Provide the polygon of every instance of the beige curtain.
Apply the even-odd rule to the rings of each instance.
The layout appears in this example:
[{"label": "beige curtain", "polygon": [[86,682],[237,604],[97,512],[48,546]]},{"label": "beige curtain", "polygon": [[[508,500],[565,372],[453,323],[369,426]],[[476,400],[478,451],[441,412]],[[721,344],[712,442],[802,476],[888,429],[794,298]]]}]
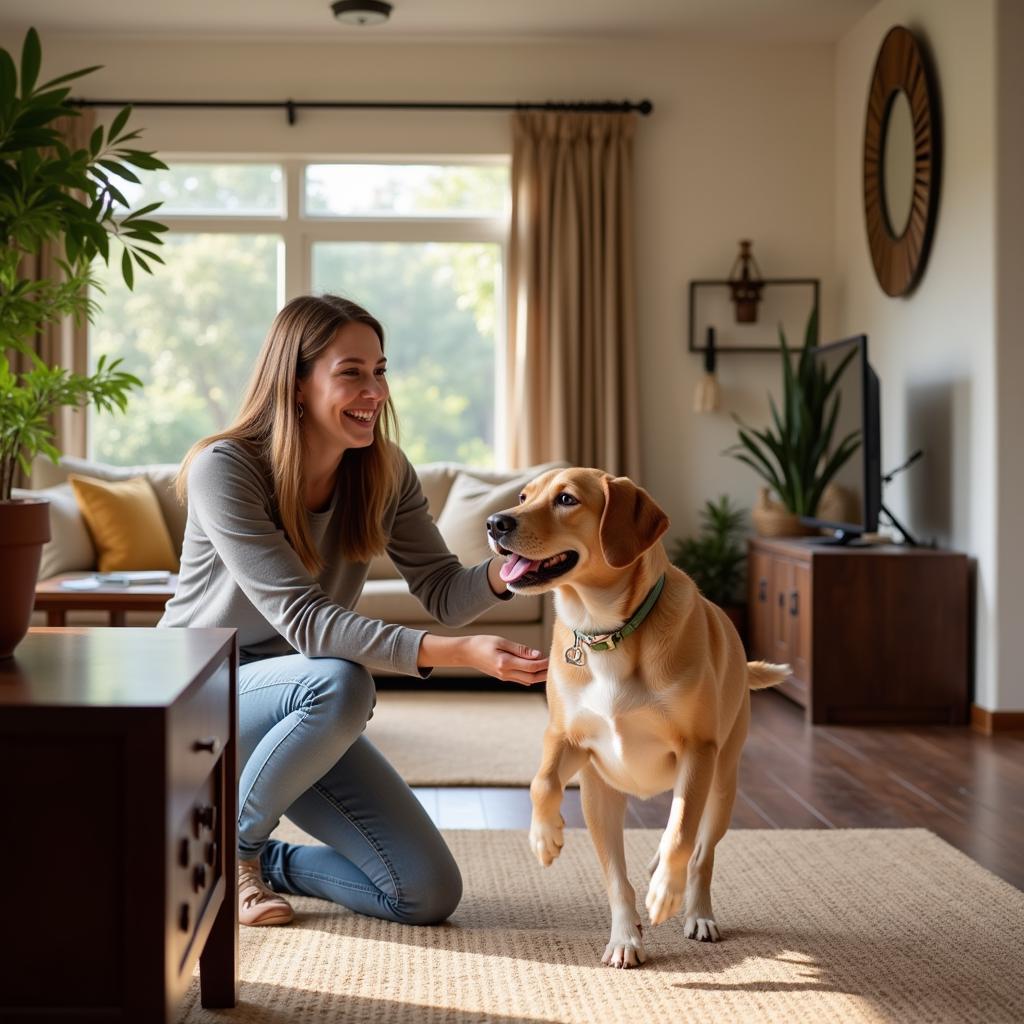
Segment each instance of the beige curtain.
[{"label": "beige curtain", "polygon": [[507,344],[507,457],[511,466],[518,467],[558,459],[640,479],[633,244],[632,151],[636,115],[539,112],[513,114],[512,217],[508,274],[509,288]]},{"label": "beige curtain", "polygon": [[[88,373],[87,323],[75,324],[72,318],[67,317],[46,327],[35,337],[33,347],[36,354],[50,365],[59,365],[81,374]],[[85,411],[65,407],[54,413],[55,446],[64,454],[85,457],[87,444]],[[86,147],[95,123],[95,112],[85,107],[79,117],[61,117],[54,124],[72,150]],[[24,258],[20,273],[31,278],[56,277],[62,274],[56,260],[64,253],[62,248],[45,243],[36,255]],[[18,353],[11,353],[13,370],[21,372],[30,368],[30,360]],[[15,486],[26,486],[24,480],[16,479]],[[20,468],[15,475],[21,477]]]}]

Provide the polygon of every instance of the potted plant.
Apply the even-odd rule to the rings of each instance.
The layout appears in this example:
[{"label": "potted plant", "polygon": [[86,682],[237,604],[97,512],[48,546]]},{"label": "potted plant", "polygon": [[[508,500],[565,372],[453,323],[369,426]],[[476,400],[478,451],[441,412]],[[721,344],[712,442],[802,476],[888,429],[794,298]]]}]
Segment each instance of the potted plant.
[{"label": "potted plant", "polygon": [[670,552],[671,561],[691,577],[705,597],[722,608],[732,621],[741,637],[745,636],[745,606],[738,597],[742,593],[746,556],[741,540],[745,530],[745,512],[733,505],[727,495],[721,495],[717,501],[708,500],[700,511],[701,529],[697,537],[676,540]]},{"label": "potted plant", "polygon": [[[0,593],[0,657],[8,657],[27,631],[42,546],[49,537],[49,506],[45,501],[11,499],[16,467],[29,474],[32,459],[41,451],[55,461],[59,458],[49,417],[58,407],[94,405],[104,410],[125,409],[128,393],[142,383],[113,362],[100,361],[94,374],[84,376],[44,362],[33,350],[32,339],[46,326],[67,316],[92,318],[97,306],[88,289],[98,287],[90,270],[96,257],[110,260],[111,240],[122,245],[121,268],[125,283],[132,288],[135,265],[150,273],[152,261],[163,262],[155,250],[165,226],[146,218],[160,203],[132,212],[116,181],[140,181],[132,169],[166,169],[153,154],[128,147],[139,133],[125,131],[131,108],[120,109],[107,129],[98,125],[85,148],[70,149],[56,123],[61,118],[78,116],[66,84],[97,69],[91,66],[37,85],[42,51],[36,30],[30,28],[24,40],[19,70],[10,54],[0,48],[0,376],[0,551],[5,568],[5,584]],[[56,251],[56,273],[32,272],[36,257],[47,243]],[[18,371],[10,359],[19,353],[29,368]]]},{"label": "potted plant", "polygon": [[[790,535],[809,531],[800,524],[800,517],[815,515],[823,494],[841,468],[862,443],[858,431],[851,432],[833,447],[833,441],[840,403],[839,395],[833,393],[837,382],[855,353],[851,352],[831,374],[814,360],[812,353],[817,333],[817,309],[811,313],[795,370],[782,326],[779,331],[783,376],[783,409],[781,415],[773,397],[769,396],[772,426],[760,430],[749,427],[737,417],[739,441],[726,452],[752,468],[768,485],[761,493],[752,515],[759,533],[777,535]],[[779,501],[773,501],[768,494],[769,489],[777,495]]]}]

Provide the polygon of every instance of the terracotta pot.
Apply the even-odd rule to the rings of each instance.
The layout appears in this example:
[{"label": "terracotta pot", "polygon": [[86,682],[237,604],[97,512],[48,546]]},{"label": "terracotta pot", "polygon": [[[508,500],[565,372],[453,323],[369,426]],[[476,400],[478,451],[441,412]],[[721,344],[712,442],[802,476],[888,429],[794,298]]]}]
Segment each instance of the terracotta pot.
[{"label": "terracotta pot", "polygon": [[0,562],[4,567],[4,586],[0,588],[0,658],[10,657],[27,632],[34,603],[35,590],[43,546],[50,538],[49,501],[26,499],[22,500],[0,501]]}]

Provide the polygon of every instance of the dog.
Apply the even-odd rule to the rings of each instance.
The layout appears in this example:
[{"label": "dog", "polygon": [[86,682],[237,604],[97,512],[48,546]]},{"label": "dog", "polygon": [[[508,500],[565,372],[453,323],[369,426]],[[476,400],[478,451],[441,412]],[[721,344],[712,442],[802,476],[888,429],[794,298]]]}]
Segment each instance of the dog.
[{"label": "dog", "polygon": [[790,674],[789,666],[747,661],[740,638],[724,611],[703,597],[690,577],[670,563],[661,540],[669,519],[650,495],[627,478],[580,468],[549,470],[526,485],[515,507],[488,517],[486,525],[491,550],[506,558],[500,576],[515,593],[537,594],[554,589],[556,617],[546,690],[549,710],[541,763],[530,788],[532,809],[529,843],[542,866],[552,865],[564,843],[564,820],[559,812],[566,782],[579,771],[583,812],[604,875],[611,911],[611,933],[601,962],[613,967],[634,968],[647,960],[634,890],[627,879],[623,832],[627,793],[646,799],[671,788],[674,800],[655,860],[645,903],[653,925],[665,922],[682,909],[685,936],[702,942],[720,940],[710,893],[715,848],[728,828],[737,785],[738,766],[750,719],[750,691],[779,684]]}]

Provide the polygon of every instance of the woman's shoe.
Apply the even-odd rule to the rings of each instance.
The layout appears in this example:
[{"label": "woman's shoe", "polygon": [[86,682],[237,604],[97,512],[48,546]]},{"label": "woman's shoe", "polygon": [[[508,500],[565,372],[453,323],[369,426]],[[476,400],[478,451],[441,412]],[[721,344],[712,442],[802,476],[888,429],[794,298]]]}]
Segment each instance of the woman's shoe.
[{"label": "woman's shoe", "polygon": [[274,925],[288,924],[294,917],[294,910],[285,898],[268,887],[263,879],[259,859],[254,860],[239,860],[238,869],[238,897],[239,923],[251,926]]}]

